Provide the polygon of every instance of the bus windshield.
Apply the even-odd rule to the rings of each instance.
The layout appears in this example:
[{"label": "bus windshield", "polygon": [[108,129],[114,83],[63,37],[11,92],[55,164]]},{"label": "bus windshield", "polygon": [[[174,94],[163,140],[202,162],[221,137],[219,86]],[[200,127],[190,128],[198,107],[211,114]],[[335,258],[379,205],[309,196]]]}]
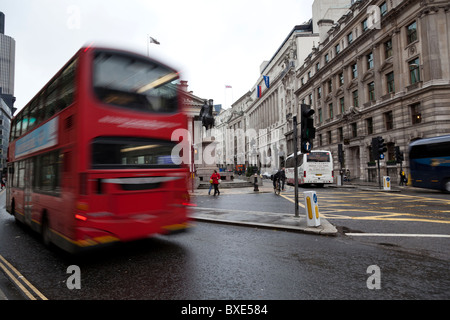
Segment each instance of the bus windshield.
[{"label": "bus windshield", "polygon": [[325,152],[315,152],[307,154],[307,162],[330,162],[330,157],[329,153]]},{"label": "bus windshield", "polygon": [[153,113],[173,113],[178,111],[177,92],[177,86],[175,82],[178,78],[177,72],[163,65],[145,60],[141,60],[132,56],[99,51],[95,54],[94,63],[93,80],[94,92],[98,99],[105,103],[136,110]]},{"label": "bus windshield", "polygon": [[97,137],[92,144],[92,165],[94,169],[140,168],[175,168],[180,166],[175,163],[179,163],[178,159],[174,159],[171,153],[176,143],[169,141],[162,141],[151,139],[132,138],[120,137]]}]

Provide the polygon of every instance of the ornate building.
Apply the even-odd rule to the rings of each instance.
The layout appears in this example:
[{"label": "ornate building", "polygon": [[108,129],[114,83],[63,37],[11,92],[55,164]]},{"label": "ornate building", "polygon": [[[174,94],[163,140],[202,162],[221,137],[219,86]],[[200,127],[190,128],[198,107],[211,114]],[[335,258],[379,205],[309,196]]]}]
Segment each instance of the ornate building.
[{"label": "ornate building", "polygon": [[[290,115],[299,115],[300,104],[310,104],[315,111],[316,136],[313,148],[329,150],[333,153],[335,172],[341,168],[337,155],[338,145],[343,144],[344,160],[342,167],[350,170],[352,178],[368,181],[376,181],[375,161],[371,153],[371,139],[378,136],[384,137],[388,147],[385,159],[381,161],[381,175],[389,175],[396,181],[399,171],[394,157],[395,147],[399,146],[406,157],[402,167],[408,169],[408,147],[410,142],[420,138],[438,136],[450,133],[450,4],[447,0],[315,0],[313,6],[313,17],[311,21],[294,28],[271,59],[261,65],[261,75],[252,90],[235,102],[222,119],[220,125],[224,133],[222,154],[229,153],[228,158],[221,158],[228,164],[256,165],[261,169],[282,167],[284,158],[293,151],[293,129]],[[243,128],[244,134],[225,133],[225,129]]]},{"label": "ornate building", "polygon": [[392,1],[386,0],[354,1],[348,12],[330,27],[323,40],[296,72],[297,86],[295,93],[298,103],[310,104],[315,110],[316,138],[314,142],[315,148],[332,150],[336,169],[340,168],[337,158],[338,144],[343,144],[345,154],[343,167],[349,169],[352,177],[367,181],[374,181],[376,177],[375,162],[371,153],[371,139],[379,135],[386,141],[388,149],[385,159],[381,161],[382,175],[389,175],[395,180],[399,177],[394,155],[396,145],[405,153],[406,166],[408,162],[407,152],[409,143],[420,138],[437,136],[450,133],[450,44],[449,40],[450,6],[449,1],[402,0]]}]

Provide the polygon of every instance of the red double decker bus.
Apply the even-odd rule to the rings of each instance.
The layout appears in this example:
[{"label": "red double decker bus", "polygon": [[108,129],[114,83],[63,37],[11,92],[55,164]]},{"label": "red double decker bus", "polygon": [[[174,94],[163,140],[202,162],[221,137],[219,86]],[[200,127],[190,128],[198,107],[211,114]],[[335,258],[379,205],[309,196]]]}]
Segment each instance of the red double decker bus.
[{"label": "red double decker bus", "polygon": [[177,71],[155,60],[134,53],[104,48],[86,47],[81,49],[12,120],[8,160],[8,181],[6,208],[8,212],[41,234],[45,244],[52,243],[72,253],[80,249],[118,241],[129,241],[157,234],[166,234],[186,230],[189,226],[186,206],[189,196],[187,189],[188,167],[172,155],[174,147],[180,142],[171,140],[173,130],[187,129],[187,117],[183,112],[181,95],[177,85],[178,75]]}]

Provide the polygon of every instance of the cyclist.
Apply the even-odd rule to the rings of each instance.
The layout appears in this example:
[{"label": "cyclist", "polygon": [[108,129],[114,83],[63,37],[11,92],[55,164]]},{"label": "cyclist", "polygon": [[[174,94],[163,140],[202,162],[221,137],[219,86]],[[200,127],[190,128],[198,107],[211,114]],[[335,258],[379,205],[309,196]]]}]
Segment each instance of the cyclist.
[{"label": "cyclist", "polygon": [[276,182],[278,181],[280,189],[284,191],[285,190],[284,188],[286,177],[285,173],[285,169],[284,166],[281,170],[277,171],[277,172],[273,177],[273,185],[275,190],[276,188]]}]

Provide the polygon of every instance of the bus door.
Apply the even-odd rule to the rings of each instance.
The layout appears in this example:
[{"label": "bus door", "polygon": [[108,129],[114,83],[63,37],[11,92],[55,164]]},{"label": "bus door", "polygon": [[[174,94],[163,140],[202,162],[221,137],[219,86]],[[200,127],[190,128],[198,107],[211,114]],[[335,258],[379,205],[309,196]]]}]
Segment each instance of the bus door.
[{"label": "bus door", "polygon": [[34,164],[32,160],[33,159],[28,159],[25,161],[25,165],[24,188],[24,215],[25,223],[31,226],[32,216],[32,180],[34,172],[33,167],[34,169]]}]

